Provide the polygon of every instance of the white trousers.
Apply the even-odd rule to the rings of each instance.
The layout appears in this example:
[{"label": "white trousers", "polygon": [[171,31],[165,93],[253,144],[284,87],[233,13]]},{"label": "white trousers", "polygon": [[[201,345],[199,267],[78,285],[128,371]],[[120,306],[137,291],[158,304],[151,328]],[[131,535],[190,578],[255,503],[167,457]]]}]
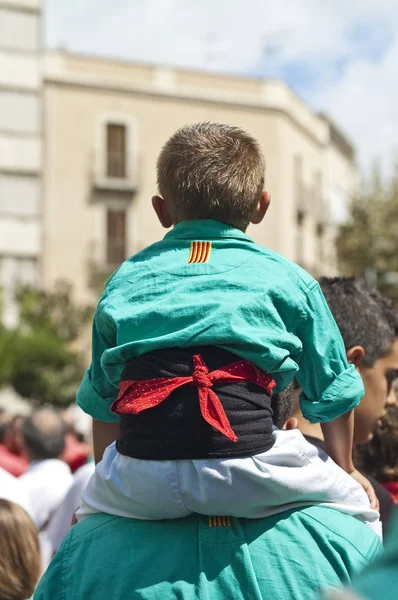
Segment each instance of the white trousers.
[{"label": "white trousers", "polygon": [[170,519],[181,518],[193,513],[251,518],[267,517],[293,508],[319,504],[350,514],[367,522],[381,537],[381,526],[378,512],[370,508],[368,497],[362,487],[321,450],[308,442],[297,429],[289,431],[274,429],[275,443],[271,449],[254,457],[164,461],[144,460],[127,457],[118,453],[114,442],[106,449],[103,460],[97,465],[95,472],[82,494],[82,503],[77,515],[79,521],[93,513],[104,512],[119,516],[147,520]]}]

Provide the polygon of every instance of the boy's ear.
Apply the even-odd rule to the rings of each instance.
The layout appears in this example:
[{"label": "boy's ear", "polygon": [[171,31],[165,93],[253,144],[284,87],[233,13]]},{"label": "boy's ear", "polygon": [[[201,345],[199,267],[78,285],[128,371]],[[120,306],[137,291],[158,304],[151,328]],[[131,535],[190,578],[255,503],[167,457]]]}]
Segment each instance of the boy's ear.
[{"label": "boy's ear", "polygon": [[155,212],[162,226],[166,228],[170,228],[174,224],[172,219],[168,211],[165,201],[162,197],[156,195],[152,197],[152,205]]},{"label": "boy's ear", "polygon": [[264,191],[261,196],[256,208],[251,218],[251,223],[255,224],[259,224],[263,219],[267,211],[271,201],[270,193]]},{"label": "boy's ear", "polygon": [[363,347],[361,346],[354,346],[350,348],[349,348],[346,353],[347,356],[347,360],[349,364],[354,364],[355,367],[358,368],[362,366],[364,357],[365,355],[365,351]]},{"label": "boy's ear", "polygon": [[298,429],[298,419],[294,417],[290,417],[285,423],[283,427],[283,429],[287,430],[291,430]]}]

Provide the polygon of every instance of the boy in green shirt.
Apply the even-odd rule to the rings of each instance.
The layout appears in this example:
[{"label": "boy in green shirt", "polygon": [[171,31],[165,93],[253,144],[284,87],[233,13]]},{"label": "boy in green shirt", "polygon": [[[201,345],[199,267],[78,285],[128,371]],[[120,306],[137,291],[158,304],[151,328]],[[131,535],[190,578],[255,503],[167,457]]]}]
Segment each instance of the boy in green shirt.
[{"label": "boy in green shirt", "polygon": [[[93,359],[78,392],[77,403],[95,419],[94,442],[97,458],[101,458],[105,446],[117,436],[117,442],[109,447],[83,497],[80,517],[99,511],[145,519],[176,518],[194,512],[249,517],[270,515],[268,503],[276,488],[287,496],[285,507],[299,504],[302,470],[318,458],[300,448],[300,453],[274,437],[271,420],[271,394],[283,390],[295,376],[302,387],[301,405],[304,415],[311,421],[321,422],[329,455],[353,478],[339,471],[332,461],[325,459],[325,480],[314,486],[315,500],[349,506],[349,511],[375,519],[360,483],[367,492],[373,509],[377,505],[371,485],[353,467],[351,457],[353,424],[352,411],[363,395],[363,383],[354,366],[348,366],[341,336],[316,281],[301,268],[271,251],[255,244],[244,232],[249,223],[261,223],[271,201],[264,189],[264,162],[258,143],[242,130],[225,125],[202,123],[178,130],[164,146],[158,160],[158,180],[160,195],[153,198],[153,207],[164,228],[174,227],[165,238],[126,261],[107,283],[93,323]],[[327,481],[331,476],[337,484],[331,493]]]}]

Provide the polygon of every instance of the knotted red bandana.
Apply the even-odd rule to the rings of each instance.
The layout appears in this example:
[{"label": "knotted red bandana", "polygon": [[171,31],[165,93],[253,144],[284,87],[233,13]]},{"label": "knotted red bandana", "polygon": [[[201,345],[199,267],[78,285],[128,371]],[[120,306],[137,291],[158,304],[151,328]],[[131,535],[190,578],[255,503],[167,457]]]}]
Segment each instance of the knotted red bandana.
[{"label": "knotted red bandana", "polygon": [[209,373],[209,369],[204,362],[201,355],[193,355],[193,362],[194,368],[192,376],[171,378],[157,378],[139,381],[133,380],[120,381],[119,394],[112,406],[112,411],[121,414],[136,414],[156,406],[162,402],[176,389],[184,385],[191,384],[195,385],[198,389],[200,409],[203,417],[209,424],[235,443],[238,439],[231,427],[227,416],[217,395],[211,388],[217,383],[222,384],[243,381],[251,382],[264,388],[270,396],[275,385],[275,381],[254,365],[245,360],[238,361]]}]

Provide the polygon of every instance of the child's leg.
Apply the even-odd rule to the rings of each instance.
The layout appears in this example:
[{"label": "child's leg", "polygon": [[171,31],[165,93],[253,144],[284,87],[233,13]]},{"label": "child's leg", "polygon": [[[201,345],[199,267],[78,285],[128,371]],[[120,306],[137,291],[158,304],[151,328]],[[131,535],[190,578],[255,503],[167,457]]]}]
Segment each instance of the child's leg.
[{"label": "child's leg", "polygon": [[363,488],[338,466],[323,452],[306,441],[298,430],[288,431],[274,430],[275,444],[269,451],[253,457],[242,458],[177,461],[178,477],[182,500],[189,511],[205,514],[217,514],[240,517],[261,518],[275,514],[297,507],[316,504],[322,504],[360,518],[371,525],[379,534],[381,530],[377,511],[370,509],[369,500]]},{"label": "child's leg", "polygon": [[104,512],[126,517],[151,520],[179,518],[194,512],[209,515],[224,515],[251,518],[260,518],[273,515],[292,508],[317,504],[322,504],[357,517],[373,525],[379,531],[379,514],[369,508],[369,501],[362,487],[358,484],[323,452],[307,442],[298,430],[290,431],[274,430],[275,444],[269,451],[253,457],[238,458],[168,461],[147,461],[121,456],[113,443],[106,451],[102,462],[97,465],[96,472],[83,494],[81,507],[77,517],[81,519],[95,512]]},{"label": "child's leg", "polygon": [[117,423],[104,422],[93,419],[92,431],[93,439],[94,456],[96,464],[102,460],[106,448],[116,440],[119,434],[119,424]]},{"label": "child's leg", "polygon": [[176,461],[145,461],[124,456],[118,453],[115,442],[106,449],[102,461],[96,465],[96,470],[82,494],[81,506],[77,512],[77,519],[81,520],[94,513],[102,512],[119,516],[147,520],[170,519],[185,517],[190,514],[182,503],[177,476]]}]

